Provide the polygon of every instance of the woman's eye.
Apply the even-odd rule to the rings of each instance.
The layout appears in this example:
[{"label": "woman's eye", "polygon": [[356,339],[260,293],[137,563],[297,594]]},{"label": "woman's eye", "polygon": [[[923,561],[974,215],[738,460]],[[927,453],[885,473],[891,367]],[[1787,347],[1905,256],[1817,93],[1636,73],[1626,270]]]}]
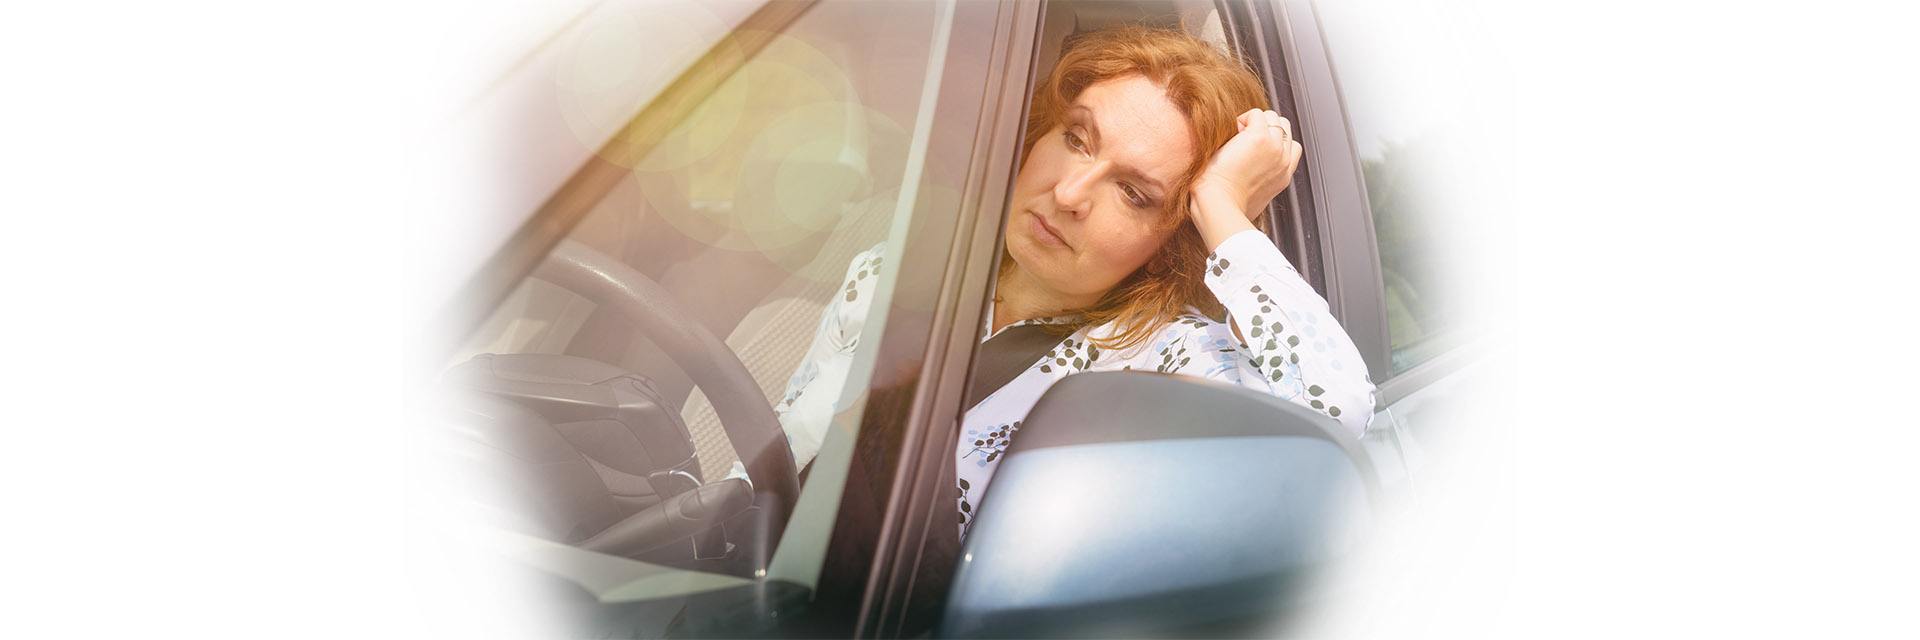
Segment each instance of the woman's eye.
[{"label": "woman's eye", "polygon": [[1077,151],[1084,151],[1084,141],[1078,135],[1071,131],[1066,131],[1064,135],[1066,143],[1070,149]]},{"label": "woman's eye", "polygon": [[1126,199],[1136,207],[1146,207],[1146,200],[1144,195],[1130,185],[1121,182],[1120,187]]}]

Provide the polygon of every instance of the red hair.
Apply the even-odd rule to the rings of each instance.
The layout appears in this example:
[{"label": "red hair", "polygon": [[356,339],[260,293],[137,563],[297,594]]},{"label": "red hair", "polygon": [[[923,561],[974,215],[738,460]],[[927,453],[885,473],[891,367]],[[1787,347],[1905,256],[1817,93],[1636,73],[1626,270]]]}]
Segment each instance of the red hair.
[{"label": "red hair", "polygon": [[[1098,82],[1138,74],[1164,89],[1171,104],[1186,115],[1194,135],[1195,157],[1166,195],[1162,228],[1177,227],[1169,239],[1147,263],[1119,283],[1092,306],[1077,310],[1082,321],[1051,326],[1067,333],[1088,325],[1115,323],[1112,336],[1090,340],[1101,348],[1124,349],[1141,343],[1186,312],[1190,305],[1219,320],[1225,311],[1204,284],[1206,248],[1190,217],[1188,191],[1213,154],[1238,132],[1236,117],[1250,109],[1265,109],[1268,105],[1261,83],[1245,64],[1218,51],[1211,45],[1181,31],[1124,24],[1068,38],[1059,61],[1035,89],[1028,118],[1023,151],[1030,153],[1035,143],[1054,129],[1083,89]],[[1003,255],[1002,269],[1011,268],[1011,258]]]}]

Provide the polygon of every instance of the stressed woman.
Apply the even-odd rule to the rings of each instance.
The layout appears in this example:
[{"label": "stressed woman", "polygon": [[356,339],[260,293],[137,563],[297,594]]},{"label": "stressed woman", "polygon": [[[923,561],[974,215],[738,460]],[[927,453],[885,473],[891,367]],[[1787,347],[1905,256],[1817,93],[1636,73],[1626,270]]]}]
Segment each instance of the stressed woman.
[{"label": "stressed woman", "polygon": [[[1070,41],[1058,64],[1035,90],[1023,157],[1007,215],[1004,253],[982,340],[1038,324],[1053,348],[966,412],[956,453],[961,536],[1002,455],[1039,397],[1060,378],[1085,371],[1140,370],[1188,375],[1242,385],[1310,407],[1359,434],[1372,416],[1373,388],[1360,355],[1319,297],[1252,220],[1288,185],[1302,151],[1285,120],[1267,109],[1258,80],[1240,64],[1183,32],[1129,26],[1086,34]],[[809,385],[820,371],[849,361],[881,251],[863,253],[848,270],[848,297],[829,307],[813,347],[777,408],[803,465],[817,449],[828,407]]]}]

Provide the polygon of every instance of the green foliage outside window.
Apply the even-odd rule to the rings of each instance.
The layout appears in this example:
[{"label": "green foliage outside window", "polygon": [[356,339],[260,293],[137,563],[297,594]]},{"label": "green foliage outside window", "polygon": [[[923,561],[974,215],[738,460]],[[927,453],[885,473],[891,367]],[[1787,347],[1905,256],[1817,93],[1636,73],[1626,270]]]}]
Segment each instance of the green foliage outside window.
[{"label": "green foliage outside window", "polygon": [[1441,228],[1444,193],[1431,181],[1440,158],[1433,135],[1385,144],[1377,158],[1362,158],[1362,165],[1381,263],[1393,372],[1403,371],[1448,348],[1452,314],[1449,301],[1446,249],[1438,239],[1445,236]]}]

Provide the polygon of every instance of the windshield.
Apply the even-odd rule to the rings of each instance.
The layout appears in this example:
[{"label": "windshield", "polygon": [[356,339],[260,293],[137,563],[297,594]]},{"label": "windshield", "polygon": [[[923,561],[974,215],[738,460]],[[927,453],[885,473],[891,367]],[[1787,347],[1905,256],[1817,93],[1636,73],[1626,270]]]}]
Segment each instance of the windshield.
[{"label": "windshield", "polygon": [[[582,588],[601,603],[663,601],[656,624],[667,625],[681,610],[669,602],[692,594],[774,582],[796,590],[814,587],[843,487],[900,256],[899,249],[921,176],[952,3],[821,2],[776,31],[741,31],[706,55],[739,58],[666,132],[641,132],[652,141],[630,157],[606,158],[629,170],[540,265],[491,310],[448,362],[445,379],[458,398],[453,427],[464,443],[454,448],[486,486],[481,512],[501,551]],[[770,477],[754,460],[768,449],[790,455],[797,478]],[[799,483],[797,500],[776,495],[782,481]],[[592,87],[555,87],[560,99]]]}]

